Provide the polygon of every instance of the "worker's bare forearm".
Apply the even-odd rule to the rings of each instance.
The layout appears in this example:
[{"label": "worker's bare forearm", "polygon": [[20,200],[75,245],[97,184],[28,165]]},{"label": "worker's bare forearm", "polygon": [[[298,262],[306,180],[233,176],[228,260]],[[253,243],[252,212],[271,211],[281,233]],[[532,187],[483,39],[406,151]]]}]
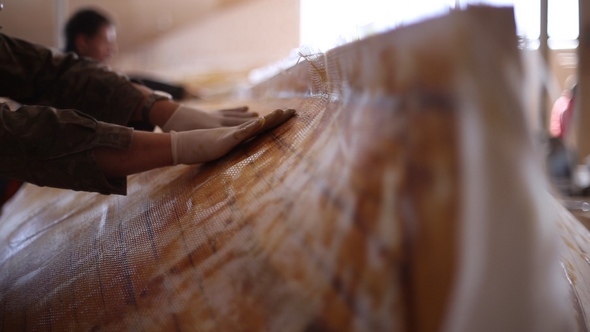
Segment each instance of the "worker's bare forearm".
[{"label": "worker's bare forearm", "polygon": [[108,148],[98,148],[93,151],[96,160],[99,167],[107,177],[118,177],[125,176],[145,171],[156,168],[173,165],[170,134],[136,131],[134,132],[130,150],[123,150]]},{"label": "worker's bare forearm", "polygon": [[[134,111],[132,117],[132,121],[141,121],[148,120],[148,122],[156,126],[163,127],[164,125],[179,106],[179,104],[172,100],[158,100],[152,106],[148,113],[148,119],[144,119],[143,107],[143,103],[138,107]],[[135,88],[140,91],[143,95],[145,100],[150,95],[154,91],[140,84],[134,84]]]}]

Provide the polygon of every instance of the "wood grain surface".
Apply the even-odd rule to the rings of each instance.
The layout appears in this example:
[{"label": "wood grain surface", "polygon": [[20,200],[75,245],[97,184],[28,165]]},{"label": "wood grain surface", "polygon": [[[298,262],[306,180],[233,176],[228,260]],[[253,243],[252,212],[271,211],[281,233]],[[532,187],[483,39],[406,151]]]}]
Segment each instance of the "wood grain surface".
[{"label": "wood grain surface", "polygon": [[[201,165],[163,168],[128,177],[128,196],[107,196],[26,185],[6,207],[0,220],[0,331],[62,331],[66,330],[157,331],[438,331],[447,329],[450,316],[457,315],[455,291],[465,268],[464,230],[472,223],[489,222],[486,218],[465,218],[466,203],[478,199],[501,213],[540,205],[506,204],[497,191],[469,189],[470,164],[464,158],[496,153],[492,151],[465,152],[465,142],[486,140],[485,132],[496,129],[522,143],[528,140],[523,114],[508,114],[516,119],[504,126],[501,117],[509,113],[483,106],[486,86],[512,97],[511,74],[492,66],[489,76],[470,58],[497,59],[490,66],[519,63],[512,13],[504,9],[481,9],[459,12],[361,40],[309,58],[243,94],[195,103],[206,110],[245,104],[263,114],[278,108],[295,108],[298,114],[284,125],[246,143],[219,160]],[[589,301],[588,277],[588,232],[549,196],[530,196],[534,202],[550,202],[555,219],[537,218],[538,212],[520,214],[529,228],[505,229],[514,236],[474,239],[482,243],[503,243],[509,252],[515,241],[526,244],[539,240],[531,229],[555,229],[547,242],[564,240],[571,245],[562,251],[515,250],[529,255],[502,256],[508,261],[525,264],[531,257],[547,259],[549,269],[560,268],[556,286],[566,286],[570,305],[554,311],[541,295],[531,317],[546,327],[545,320],[573,321],[566,315],[575,313],[578,330],[586,330]],[[511,326],[531,326],[528,320],[505,315],[503,310],[481,310]],[[464,117],[476,113],[484,130],[473,137],[465,137]],[[543,269],[511,271],[516,280],[533,277]],[[483,39],[499,53],[475,55]],[[505,295],[507,304],[521,295],[518,291]],[[549,285],[534,285],[538,295]],[[505,158],[503,166],[510,170],[511,158]],[[532,307],[511,309],[529,312]],[[511,192],[511,180],[503,188]]]}]

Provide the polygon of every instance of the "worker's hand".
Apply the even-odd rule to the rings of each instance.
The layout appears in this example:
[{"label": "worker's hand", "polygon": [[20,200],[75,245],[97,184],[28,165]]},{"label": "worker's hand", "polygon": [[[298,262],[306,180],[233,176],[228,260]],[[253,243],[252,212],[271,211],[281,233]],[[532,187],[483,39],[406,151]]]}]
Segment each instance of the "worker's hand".
[{"label": "worker's hand", "polygon": [[264,131],[275,127],[283,123],[295,114],[295,110],[289,109],[285,111],[281,109],[278,109],[265,116],[250,120],[236,127],[226,127],[210,129],[193,130],[180,132],[171,131],[172,139],[172,153],[175,164],[192,164],[201,163],[214,160],[224,155],[237,145]]},{"label": "worker's hand", "polygon": [[212,112],[204,111],[183,105],[180,105],[167,121],[162,128],[163,132],[176,131],[178,132],[199,129],[206,129],[222,127],[238,126],[258,116],[258,114],[253,112],[249,112],[247,107],[241,107],[228,109],[224,109]]}]

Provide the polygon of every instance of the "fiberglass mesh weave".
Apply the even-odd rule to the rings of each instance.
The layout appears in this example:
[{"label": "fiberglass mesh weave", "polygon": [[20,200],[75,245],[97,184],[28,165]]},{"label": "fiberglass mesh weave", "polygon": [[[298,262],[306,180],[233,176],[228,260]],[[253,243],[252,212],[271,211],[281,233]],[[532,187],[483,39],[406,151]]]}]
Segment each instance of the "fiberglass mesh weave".
[{"label": "fiberglass mesh weave", "polygon": [[[277,108],[295,108],[299,113],[285,124],[242,145],[223,158],[204,165],[163,168],[129,177],[128,196],[108,196],[26,185],[6,207],[0,223],[0,330],[64,330],[301,331],[305,330],[410,331],[439,330],[444,326],[460,255],[460,218],[464,184],[458,124],[460,99],[455,82],[458,72],[471,72],[460,63],[482,39],[501,50],[497,56],[507,63],[519,62],[511,10],[488,9],[480,12],[468,10],[378,35],[312,57],[252,88],[248,100],[228,97],[199,104],[204,110],[245,104],[262,114]],[[554,310],[541,295],[533,317],[550,329],[564,309]],[[576,228],[575,220],[564,217],[563,238],[588,235]],[[570,277],[588,267],[572,254],[568,262]],[[532,326],[525,313],[513,323],[512,316],[500,321],[508,326]],[[512,95],[501,73],[500,80],[485,83]],[[507,130],[524,130],[524,117],[516,113],[514,123]],[[578,301],[573,300],[567,310],[584,312]],[[486,310],[497,321],[504,311]],[[464,48],[468,52],[458,61],[455,50]],[[579,239],[572,247],[583,248],[588,243]],[[581,289],[576,299],[589,297]],[[585,326],[585,317],[580,317],[579,326]]]}]

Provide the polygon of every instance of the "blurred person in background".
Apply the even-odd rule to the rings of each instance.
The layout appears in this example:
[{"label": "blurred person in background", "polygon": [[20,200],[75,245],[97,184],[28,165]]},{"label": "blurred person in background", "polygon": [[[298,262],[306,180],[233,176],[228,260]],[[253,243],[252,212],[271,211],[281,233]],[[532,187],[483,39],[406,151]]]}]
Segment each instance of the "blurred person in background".
[{"label": "blurred person in background", "polygon": [[[548,151],[547,159],[549,172],[553,179],[558,183],[562,182],[567,184],[571,181],[572,169],[575,160],[573,151],[568,146],[566,139],[574,117],[575,104],[577,91],[577,86],[575,78],[572,74],[565,80],[565,87],[562,93],[555,101],[550,114],[549,128]],[[566,184],[566,194],[569,194]]]},{"label": "blurred person in background", "polygon": [[[116,27],[112,19],[104,12],[94,8],[85,8],[74,13],[67,22],[64,29],[64,34],[66,42],[65,52],[74,52],[82,57],[88,57],[108,65],[118,52]],[[151,78],[139,76],[129,75],[131,79],[148,87],[151,89],[166,92],[175,100],[182,100],[200,97],[198,93],[189,89],[185,86],[165,82]]]},{"label": "blurred person in background", "polygon": [[552,108],[550,116],[550,127],[549,129],[551,137],[562,139],[566,138],[567,131],[572,121],[575,102],[575,98],[577,87],[574,76],[570,76],[566,79],[565,88],[560,96],[556,100]]}]

